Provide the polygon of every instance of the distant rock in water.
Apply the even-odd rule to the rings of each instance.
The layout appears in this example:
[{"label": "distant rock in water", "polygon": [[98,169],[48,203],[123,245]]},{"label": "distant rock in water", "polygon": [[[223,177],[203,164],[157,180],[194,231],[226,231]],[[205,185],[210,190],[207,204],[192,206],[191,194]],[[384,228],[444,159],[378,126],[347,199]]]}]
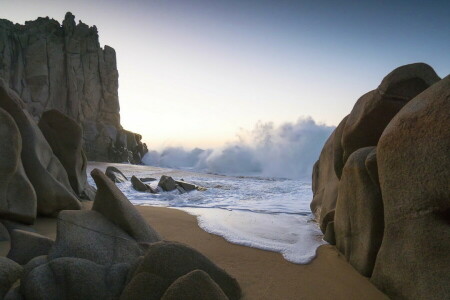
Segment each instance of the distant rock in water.
[{"label": "distant rock in water", "polygon": [[148,148],[141,141],[142,136],[123,129],[120,123],[118,88],[118,74],[115,50],[108,46],[100,48],[98,32],[95,26],[90,27],[80,21],[76,25],[74,15],[67,13],[62,25],[54,19],[44,18],[26,22],[25,25],[16,24],[4,19],[0,19],[0,76],[20,97],[25,102],[27,110],[37,122],[46,110],[57,109],[75,120],[82,126],[84,149],[89,160],[139,163]]},{"label": "distant rock in water", "polygon": [[314,166],[312,187],[314,196],[311,207],[327,240],[333,242],[358,272],[367,277],[392,299],[447,299],[450,294],[449,276],[450,256],[450,155],[450,75],[441,80],[429,65],[417,63],[397,68],[385,77],[378,88],[362,96],[356,103],[352,111],[339,125],[325,144],[319,159]]}]

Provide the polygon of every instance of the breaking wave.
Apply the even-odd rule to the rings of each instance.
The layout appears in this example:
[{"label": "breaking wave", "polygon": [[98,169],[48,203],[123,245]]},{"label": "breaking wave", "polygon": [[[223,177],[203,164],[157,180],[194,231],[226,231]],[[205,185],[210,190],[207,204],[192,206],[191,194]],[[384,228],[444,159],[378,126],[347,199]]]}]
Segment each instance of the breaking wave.
[{"label": "breaking wave", "polygon": [[143,162],[148,165],[171,168],[188,169],[197,171],[231,175],[257,176],[298,179],[309,179],[312,173],[313,164],[317,160],[324,143],[332,131],[334,127],[316,123],[311,117],[298,119],[296,123],[285,123],[279,126],[269,123],[258,122],[252,130],[241,130],[237,136],[236,141],[230,142],[223,147],[215,149],[198,149],[188,150],[181,147],[169,147],[160,152],[151,151],[144,156]]}]

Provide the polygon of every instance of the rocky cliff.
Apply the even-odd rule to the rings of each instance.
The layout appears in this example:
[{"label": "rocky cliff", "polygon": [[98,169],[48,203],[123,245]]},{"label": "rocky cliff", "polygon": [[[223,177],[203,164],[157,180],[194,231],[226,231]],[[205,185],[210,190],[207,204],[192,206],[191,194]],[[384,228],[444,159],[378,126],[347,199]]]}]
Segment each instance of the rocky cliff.
[{"label": "rocky cliff", "polygon": [[376,89],[365,94],[356,103],[349,115],[344,118],[325,144],[313,172],[313,199],[311,207],[325,235],[324,239],[335,245],[357,271],[368,278],[392,299],[448,299],[450,292],[449,278],[450,250],[450,75],[441,80],[431,67],[422,63],[401,66],[387,75]]},{"label": "rocky cliff", "polygon": [[101,48],[96,26],[90,27],[80,21],[76,25],[74,16],[69,11],[66,15],[62,25],[54,19],[40,18],[34,21],[25,22],[25,25],[16,24],[0,18],[0,76],[20,97],[25,102],[27,111],[38,121],[45,110],[56,109],[76,120],[83,128],[83,146],[89,160],[122,162],[124,161],[139,162],[146,149],[145,145],[140,142],[141,136],[123,129],[120,122],[118,91],[118,74],[115,50],[108,46]]}]

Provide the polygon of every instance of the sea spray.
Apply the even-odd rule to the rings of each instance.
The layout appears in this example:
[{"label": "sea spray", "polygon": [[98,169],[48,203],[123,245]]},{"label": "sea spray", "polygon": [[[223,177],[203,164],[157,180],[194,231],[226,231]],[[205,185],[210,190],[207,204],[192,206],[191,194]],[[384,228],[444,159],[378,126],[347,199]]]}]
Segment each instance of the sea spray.
[{"label": "sea spray", "polygon": [[241,130],[237,136],[237,140],[227,143],[224,147],[204,150],[197,148],[190,150],[186,150],[180,147],[168,147],[161,152],[151,151],[143,157],[143,162],[147,165],[174,168],[189,169],[197,171],[231,175],[240,175],[300,179],[308,179],[312,171],[312,166],[319,156],[322,145],[335,127],[318,124],[310,117],[298,119],[296,123],[285,123],[277,127],[272,122],[266,123],[258,122],[252,130]]}]

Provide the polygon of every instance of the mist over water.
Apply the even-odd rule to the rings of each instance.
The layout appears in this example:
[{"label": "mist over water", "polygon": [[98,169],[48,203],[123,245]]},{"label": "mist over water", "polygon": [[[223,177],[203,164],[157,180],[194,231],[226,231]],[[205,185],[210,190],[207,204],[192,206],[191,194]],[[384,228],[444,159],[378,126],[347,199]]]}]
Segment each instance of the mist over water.
[{"label": "mist over water", "polygon": [[228,143],[223,147],[215,149],[199,149],[187,150],[181,147],[169,147],[160,152],[152,151],[145,155],[142,161],[147,165],[172,168],[188,169],[197,171],[231,175],[258,176],[310,180],[314,162],[318,159],[321,149],[334,127],[316,123],[311,117],[306,118],[300,118],[294,123],[285,123],[279,126],[269,123],[258,122],[252,130],[241,130],[238,134],[236,140]]}]

